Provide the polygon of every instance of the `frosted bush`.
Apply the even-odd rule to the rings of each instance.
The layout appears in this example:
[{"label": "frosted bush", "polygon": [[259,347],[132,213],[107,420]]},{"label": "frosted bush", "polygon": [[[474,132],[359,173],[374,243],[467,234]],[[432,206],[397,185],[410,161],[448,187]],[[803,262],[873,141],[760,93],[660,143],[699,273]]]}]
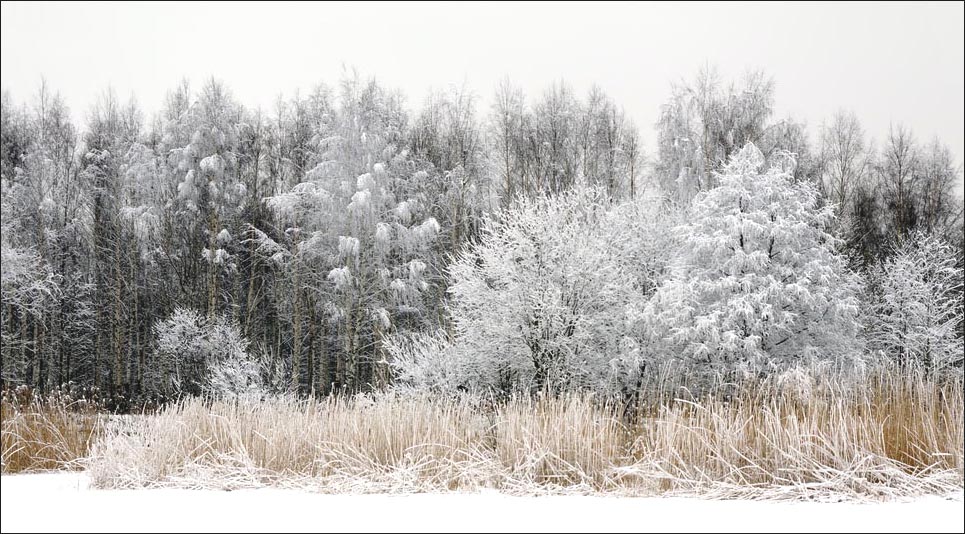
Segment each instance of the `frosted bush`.
[{"label": "frosted bush", "polygon": [[240,328],[222,316],[208,322],[209,327],[205,341],[208,360],[208,371],[202,388],[206,394],[217,397],[234,397],[255,398],[265,395],[261,366],[257,360],[249,354],[249,342],[241,333]]},{"label": "frosted bush", "polygon": [[148,389],[161,397],[206,394],[218,397],[230,397],[260,395],[263,391],[262,369],[259,362],[248,353],[249,342],[242,334],[239,327],[225,317],[217,316],[207,319],[197,311],[189,308],[177,307],[169,317],[155,324],[154,328],[156,347],[152,369],[146,380]]}]

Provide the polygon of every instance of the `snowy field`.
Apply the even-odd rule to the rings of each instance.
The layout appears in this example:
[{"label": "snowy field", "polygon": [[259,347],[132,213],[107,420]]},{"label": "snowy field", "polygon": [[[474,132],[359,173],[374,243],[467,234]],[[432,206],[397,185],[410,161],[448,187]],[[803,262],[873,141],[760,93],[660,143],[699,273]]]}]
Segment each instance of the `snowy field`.
[{"label": "snowy field", "polygon": [[374,531],[429,532],[508,531],[643,531],[792,532],[796,531],[963,532],[963,503],[960,494],[955,500],[933,497],[907,502],[864,504],[840,503],[721,501],[678,498],[632,498],[587,496],[519,497],[490,492],[471,494],[360,495],[329,495],[296,490],[264,489],[226,491],[163,489],[130,491],[90,489],[87,477],[79,472],[3,476],[0,528],[4,532],[91,531],[108,532],[199,531],[331,532]]}]

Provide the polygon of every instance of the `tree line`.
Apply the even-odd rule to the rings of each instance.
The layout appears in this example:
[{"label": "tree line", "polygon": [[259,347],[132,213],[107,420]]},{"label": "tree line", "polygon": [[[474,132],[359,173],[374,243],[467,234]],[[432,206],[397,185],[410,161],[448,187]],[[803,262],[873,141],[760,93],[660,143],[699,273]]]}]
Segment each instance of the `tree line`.
[{"label": "tree line", "polygon": [[[895,125],[878,145],[870,140],[853,114],[840,111],[820,127],[817,144],[812,145],[803,122],[773,118],[774,82],[760,71],[727,83],[709,68],[676,85],[661,109],[655,148],[647,155],[637,127],[618,104],[597,87],[580,96],[561,80],[532,100],[508,80],[497,85],[490,109],[480,110],[475,96],[463,87],[431,93],[414,114],[406,111],[404,95],[355,74],[277,103],[270,111],[245,109],[223,84],[211,79],[196,90],[185,81],[169,92],[159,113],[151,117],[108,90],[90,107],[84,125],[74,125],[63,99],[45,84],[23,104],[4,91],[0,116],[0,168],[2,179],[2,385],[28,385],[43,391],[67,384],[96,388],[117,403],[165,400],[194,390],[208,360],[219,354],[221,383],[246,376],[234,354],[254,354],[264,377],[276,389],[318,395],[379,389],[399,378],[393,348],[407,335],[459,331],[461,318],[450,300],[465,289],[466,249],[477,245],[493,224],[508,224],[548,199],[594,197],[588,205],[689,206],[700,194],[718,189],[727,164],[749,142],[760,150],[761,166],[780,166],[790,153],[789,181],[813,185],[816,204],[836,213],[819,221],[854,271],[870,273],[895,255],[905,241],[923,231],[951,244],[962,267],[962,202],[953,192],[961,171],[949,149],[938,140],[921,144],[907,127]],[[555,215],[541,222],[563,228],[589,220],[615,234],[652,231],[655,213],[572,216],[573,209],[551,210]],[[610,292],[607,275],[647,284],[654,280],[621,264],[608,273],[590,270],[580,275]],[[585,266],[606,263],[585,249],[606,242],[605,235],[593,241],[574,240],[558,261],[585,260]],[[659,256],[667,251],[644,247],[625,254]],[[502,271],[477,283],[494,283]]]}]

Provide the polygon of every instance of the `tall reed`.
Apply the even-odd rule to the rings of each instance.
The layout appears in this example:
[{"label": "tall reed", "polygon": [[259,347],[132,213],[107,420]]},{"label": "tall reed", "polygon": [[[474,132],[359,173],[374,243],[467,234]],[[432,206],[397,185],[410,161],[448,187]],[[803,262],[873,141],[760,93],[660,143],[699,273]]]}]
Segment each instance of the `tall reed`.
[{"label": "tall reed", "polygon": [[0,405],[0,463],[4,474],[26,471],[71,468],[80,468],[79,461],[87,456],[100,424],[97,405],[83,400],[72,400],[60,394],[41,399],[33,397],[32,393],[24,394],[9,390],[4,392]]},{"label": "tall reed", "polygon": [[794,381],[770,380],[742,384],[733,392],[642,404],[630,419],[615,405],[579,393],[562,397],[515,397],[500,403],[472,397],[450,398],[391,394],[317,401],[282,398],[256,402],[189,399],[167,407],[158,414],[114,422],[94,445],[89,465],[95,485],[102,487],[136,487],[166,485],[209,486],[310,485],[325,491],[412,491],[493,488],[523,492],[608,491],[631,494],[670,492],[733,496],[809,498],[836,495],[877,498],[952,491],[962,488],[964,403],[961,377],[939,379],[915,370],[891,368],[873,372],[855,383],[803,374]]}]

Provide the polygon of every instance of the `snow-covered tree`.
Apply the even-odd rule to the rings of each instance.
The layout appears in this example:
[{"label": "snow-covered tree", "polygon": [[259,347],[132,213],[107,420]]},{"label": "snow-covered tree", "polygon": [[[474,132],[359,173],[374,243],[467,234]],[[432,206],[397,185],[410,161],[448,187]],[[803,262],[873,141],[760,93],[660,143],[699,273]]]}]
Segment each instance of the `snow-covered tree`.
[{"label": "snow-covered tree", "polygon": [[919,233],[909,237],[890,259],[877,267],[870,276],[870,314],[867,336],[870,348],[887,360],[895,360],[902,363],[916,363],[935,373],[954,371],[961,372],[965,347],[959,332],[963,319],[963,268],[957,264],[955,250],[939,237]]},{"label": "snow-covered tree", "polygon": [[61,278],[33,248],[15,248],[8,238],[8,234],[5,227],[0,237],[0,322],[2,329],[3,358],[1,371],[4,382],[19,384],[26,382],[28,375],[27,349],[34,344],[26,334],[18,335],[21,330],[27,330],[28,319],[40,320],[52,310],[61,296]]},{"label": "snow-covered tree", "polygon": [[156,347],[152,369],[148,379],[148,387],[161,398],[170,398],[175,396],[206,394],[217,396],[238,396],[263,393],[260,363],[248,353],[249,341],[242,335],[239,326],[223,316],[206,317],[197,311],[189,308],[177,307],[169,317],[155,324]]},{"label": "snow-covered tree", "polygon": [[716,376],[733,379],[766,372],[809,359],[841,359],[857,352],[858,312],[854,278],[836,250],[838,241],[824,230],[833,215],[831,208],[817,209],[817,191],[808,183],[793,184],[788,173],[775,167],[763,171],[764,157],[753,144],[746,144],[715,178],[720,185],[695,197],[687,223],[676,228],[681,242],[669,276],[645,307],[642,317],[650,336],[657,344],[656,358],[680,359],[698,379]]},{"label": "snow-covered tree", "polygon": [[511,203],[518,194],[533,195],[558,193],[576,185],[580,181],[604,188],[611,198],[635,197],[641,193],[642,144],[636,127],[617,104],[598,87],[592,87],[584,101],[576,98],[570,86],[562,82],[552,84],[532,106],[527,107],[521,90],[505,79],[497,88],[488,122],[489,160],[493,190],[502,196],[502,206]]},{"label": "snow-covered tree", "polygon": [[860,185],[867,181],[870,169],[871,159],[865,139],[864,131],[857,117],[852,113],[837,111],[830,124],[822,125],[820,136],[820,150],[821,168],[820,185],[828,201],[835,204],[838,210],[838,226],[849,230],[855,191]]},{"label": "snow-covered tree", "polygon": [[92,106],[88,115],[87,128],[83,136],[83,152],[81,178],[90,189],[90,210],[92,218],[90,229],[95,290],[93,307],[96,311],[96,339],[94,373],[102,385],[110,386],[110,391],[120,395],[127,381],[129,368],[126,356],[130,351],[135,337],[129,331],[131,324],[127,316],[137,304],[136,287],[126,282],[133,270],[135,248],[129,245],[131,237],[122,221],[122,205],[125,199],[124,188],[124,164],[140,128],[140,117],[133,103],[124,108],[113,92],[108,89]]},{"label": "snow-covered tree", "polygon": [[526,190],[524,167],[526,163],[524,137],[524,127],[527,122],[525,100],[522,90],[508,79],[504,79],[497,86],[493,99],[492,108],[488,119],[487,138],[489,145],[490,163],[495,175],[492,181],[495,189],[500,195],[501,205],[505,206],[513,201],[518,193]]},{"label": "snow-covered tree", "polygon": [[[267,204],[285,225],[284,238],[273,239],[260,229],[254,238],[260,254],[285,271],[290,287],[292,326],[293,384],[300,384],[303,369],[311,376],[326,377],[317,383],[325,391],[333,382],[340,387],[359,389],[366,383],[383,386],[389,378],[383,346],[383,337],[399,328],[408,329],[432,322],[423,305],[435,273],[433,244],[442,227],[430,213],[433,206],[428,193],[437,174],[430,164],[414,158],[401,143],[400,104],[396,97],[373,82],[364,83],[357,79],[345,80],[332,120],[316,135],[314,163],[298,183],[285,192],[265,199]],[[319,327],[334,331],[333,358],[318,358],[314,367],[303,360],[303,319],[310,314],[330,319]]]},{"label": "snow-covered tree", "polygon": [[605,189],[580,186],[557,195],[519,199],[515,206],[485,221],[480,240],[461,252],[449,269],[452,283],[449,289],[452,326],[448,342],[446,334],[396,339],[389,345],[395,358],[399,382],[412,386],[440,390],[560,391],[587,388],[606,393],[621,392],[638,372],[639,351],[625,314],[631,305],[645,299],[655,286],[654,244],[660,241],[658,227],[654,217],[628,217],[629,213],[641,214],[630,207],[612,210]]},{"label": "snow-covered tree", "polygon": [[[232,98],[223,84],[210,79],[193,102],[186,85],[179,88],[169,99],[159,150],[166,155],[165,168],[166,179],[177,183],[176,195],[168,208],[177,219],[178,231],[169,236],[182,249],[169,258],[178,262],[183,270],[193,274],[191,282],[203,289],[205,309],[212,315],[219,311],[219,298],[224,278],[235,271],[236,265],[223,231],[232,226],[248,198],[246,185],[239,179],[239,133],[244,111]],[[195,273],[205,270],[202,277]]]},{"label": "snow-covered tree", "polygon": [[204,317],[194,309],[178,307],[165,319],[156,323],[154,327],[156,346],[153,364],[147,381],[149,389],[156,395],[163,397],[171,397],[181,393],[200,394],[200,381],[204,374],[205,359],[204,336]]},{"label": "snow-covered tree", "polygon": [[239,327],[223,315],[208,321],[205,341],[208,360],[207,373],[202,388],[206,394],[218,397],[261,397],[267,392],[264,386],[262,363],[249,353],[249,341],[242,335]]},{"label": "snow-covered tree", "polygon": [[[86,253],[90,211],[86,208],[87,190],[77,178],[76,129],[70,120],[70,112],[61,97],[42,81],[31,105],[20,110],[4,108],[4,155],[2,195],[2,234],[5,252],[3,260],[5,273],[3,325],[8,329],[4,332],[2,352],[6,372],[13,366],[20,369],[16,377],[5,373],[4,378],[36,385],[57,383],[60,366],[50,364],[64,353],[59,329],[64,306],[64,285],[78,278],[63,276],[68,269],[82,269],[80,257]],[[15,148],[18,153],[8,153]]]},{"label": "snow-covered tree", "polygon": [[703,68],[692,83],[673,84],[671,97],[662,107],[657,127],[659,160],[657,171],[664,194],[685,206],[698,192],[710,189],[717,185],[715,175],[734,153],[749,142],[762,142],[773,107],[774,82],[761,71],[749,72],[738,82],[723,88],[718,72],[713,68]]}]

